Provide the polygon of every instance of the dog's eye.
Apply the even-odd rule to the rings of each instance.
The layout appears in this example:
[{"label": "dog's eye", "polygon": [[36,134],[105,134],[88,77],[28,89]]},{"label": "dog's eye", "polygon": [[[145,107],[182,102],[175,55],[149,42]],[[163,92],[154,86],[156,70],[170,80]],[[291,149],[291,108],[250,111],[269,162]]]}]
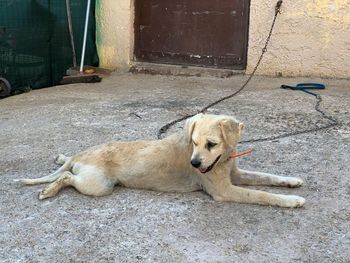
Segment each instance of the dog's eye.
[{"label": "dog's eye", "polygon": [[213,142],[208,141],[206,147],[207,145],[207,149],[210,150],[218,144]]},{"label": "dog's eye", "polygon": [[197,146],[197,143],[193,141],[192,141],[195,146]]}]

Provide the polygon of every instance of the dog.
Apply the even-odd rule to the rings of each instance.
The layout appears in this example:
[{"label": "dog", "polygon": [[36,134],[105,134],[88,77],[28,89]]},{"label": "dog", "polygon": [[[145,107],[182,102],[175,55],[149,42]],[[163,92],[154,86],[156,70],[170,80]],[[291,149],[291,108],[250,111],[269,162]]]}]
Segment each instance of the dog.
[{"label": "dog", "polygon": [[302,207],[306,200],[300,196],[275,194],[241,187],[238,185],[260,185],[298,187],[304,183],[298,178],[273,175],[266,173],[246,171],[238,168],[236,159],[231,159],[230,155],[234,154],[242,133],[244,125],[233,117],[221,115],[198,114],[186,121],[183,132],[171,135],[161,140],[147,141],[112,142],[94,147],[70,157],[60,154],[56,159],[56,163],[62,165],[57,171],[45,177],[34,179],[17,179],[16,181],[28,185],[46,183],[51,183],[39,195],[40,200],[55,196],[63,188],[71,186],[83,194],[93,196],[103,196],[111,194],[116,184],[126,187],[167,192],[189,192],[203,190],[218,202],[226,201],[284,207]]}]

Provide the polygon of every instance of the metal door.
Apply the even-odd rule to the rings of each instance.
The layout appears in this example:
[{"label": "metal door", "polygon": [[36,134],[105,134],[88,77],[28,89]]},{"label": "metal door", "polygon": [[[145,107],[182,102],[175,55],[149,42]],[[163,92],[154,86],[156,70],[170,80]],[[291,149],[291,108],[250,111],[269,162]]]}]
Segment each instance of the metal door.
[{"label": "metal door", "polygon": [[141,61],[172,64],[194,65],[220,68],[245,69],[246,65],[249,18],[249,12],[250,0],[135,0],[135,54],[136,60]]}]

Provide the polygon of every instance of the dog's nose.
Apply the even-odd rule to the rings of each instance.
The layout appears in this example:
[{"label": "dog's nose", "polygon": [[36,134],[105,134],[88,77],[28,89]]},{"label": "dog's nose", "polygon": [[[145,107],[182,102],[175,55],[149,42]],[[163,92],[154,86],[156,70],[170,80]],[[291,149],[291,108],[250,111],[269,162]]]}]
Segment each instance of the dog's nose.
[{"label": "dog's nose", "polygon": [[191,165],[196,168],[200,167],[201,163],[201,161],[197,159],[192,159],[191,161]]}]

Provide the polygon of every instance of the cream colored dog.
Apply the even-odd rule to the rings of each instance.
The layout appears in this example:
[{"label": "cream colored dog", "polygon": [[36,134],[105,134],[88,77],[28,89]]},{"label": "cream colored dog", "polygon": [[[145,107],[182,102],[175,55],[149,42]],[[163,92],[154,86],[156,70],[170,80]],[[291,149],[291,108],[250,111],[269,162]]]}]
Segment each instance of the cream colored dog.
[{"label": "cream colored dog", "polygon": [[63,187],[72,186],[85,195],[100,196],[111,194],[115,185],[119,185],[127,187],[169,192],[187,192],[203,190],[218,201],[227,201],[286,207],[302,207],[306,201],[300,196],[273,194],[239,187],[235,184],[299,187],[304,182],[299,178],[277,176],[265,173],[245,171],[237,168],[236,160],[228,157],[235,152],[244,125],[230,116],[204,115],[199,114],[186,121],[184,132],[172,135],[162,140],[150,141],[114,142],[91,148],[72,157],[59,155],[55,161],[63,166],[52,174],[38,179],[23,179],[15,180],[27,184],[52,183],[39,194],[39,200],[55,196]]}]

